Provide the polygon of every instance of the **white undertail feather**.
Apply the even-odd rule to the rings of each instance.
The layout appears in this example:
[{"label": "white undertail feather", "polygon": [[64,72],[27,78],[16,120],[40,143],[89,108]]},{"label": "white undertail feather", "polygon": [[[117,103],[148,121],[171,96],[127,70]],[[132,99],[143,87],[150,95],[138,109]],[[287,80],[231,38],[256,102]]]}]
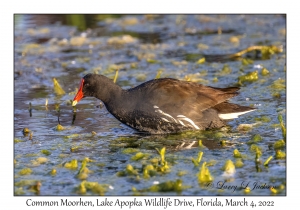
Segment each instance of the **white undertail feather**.
[{"label": "white undertail feather", "polygon": [[218,115],[221,119],[226,120],[237,118],[240,116],[238,115],[242,115],[249,112],[253,111],[255,110],[247,110],[249,111],[239,112],[234,113],[218,114]]}]

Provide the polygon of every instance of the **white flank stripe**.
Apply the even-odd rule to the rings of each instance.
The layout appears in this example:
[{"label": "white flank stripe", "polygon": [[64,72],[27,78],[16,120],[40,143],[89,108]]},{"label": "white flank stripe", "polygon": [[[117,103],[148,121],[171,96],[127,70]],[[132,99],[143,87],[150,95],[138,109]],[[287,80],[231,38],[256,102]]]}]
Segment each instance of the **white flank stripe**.
[{"label": "white flank stripe", "polygon": [[160,118],[163,120],[167,122],[168,122],[170,121],[164,118]]},{"label": "white flank stripe", "polygon": [[171,118],[172,119],[177,123],[177,120],[170,115],[166,113],[162,112],[161,113],[166,116]]},{"label": "white flank stripe", "polygon": [[157,112],[161,113],[161,114],[166,116],[170,118],[176,122],[177,123],[178,123],[177,120],[170,115],[166,113],[165,113],[161,110],[160,109],[156,109],[155,112]]},{"label": "white flank stripe", "polygon": [[191,119],[190,119],[183,115],[178,115],[177,117],[181,118],[180,119],[180,120],[184,120],[187,121],[193,126],[197,129],[201,129],[196,125],[195,124]]},{"label": "white flank stripe", "polygon": [[160,108],[158,106],[155,105],[152,107],[156,108]]},{"label": "white flank stripe", "polygon": [[178,120],[181,125],[185,126],[185,124],[180,120]]},{"label": "white flank stripe", "polygon": [[221,119],[226,120],[231,119],[238,118],[240,114],[241,115],[255,110],[248,110],[250,111],[240,112],[234,113],[220,114],[218,115]]}]

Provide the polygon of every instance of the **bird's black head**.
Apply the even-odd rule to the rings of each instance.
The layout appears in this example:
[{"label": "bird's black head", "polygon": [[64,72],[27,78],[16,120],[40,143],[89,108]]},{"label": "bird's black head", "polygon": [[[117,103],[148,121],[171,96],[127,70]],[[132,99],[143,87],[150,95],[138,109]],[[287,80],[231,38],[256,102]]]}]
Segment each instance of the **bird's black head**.
[{"label": "bird's black head", "polygon": [[89,96],[95,96],[96,84],[98,82],[97,77],[100,75],[92,74],[86,74],[81,80],[80,86],[78,91],[76,95],[73,100],[72,106],[74,106],[83,98]]}]

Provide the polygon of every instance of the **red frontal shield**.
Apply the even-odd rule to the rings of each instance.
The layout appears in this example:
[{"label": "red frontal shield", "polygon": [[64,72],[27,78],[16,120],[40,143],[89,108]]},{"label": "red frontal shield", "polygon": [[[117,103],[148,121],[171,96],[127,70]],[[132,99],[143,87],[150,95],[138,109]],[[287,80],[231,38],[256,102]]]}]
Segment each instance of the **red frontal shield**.
[{"label": "red frontal shield", "polygon": [[82,91],[84,83],[84,79],[82,79],[80,85],[79,89],[76,95],[73,100],[72,105],[73,106],[75,106],[83,97],[84,96]]}]

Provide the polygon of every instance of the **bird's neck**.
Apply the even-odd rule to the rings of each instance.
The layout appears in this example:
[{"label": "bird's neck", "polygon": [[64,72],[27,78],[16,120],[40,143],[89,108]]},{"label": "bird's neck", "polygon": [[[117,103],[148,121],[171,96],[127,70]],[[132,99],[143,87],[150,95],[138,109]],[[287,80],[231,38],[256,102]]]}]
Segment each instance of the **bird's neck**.
[{"label": "bird's neck", "polygon": [[105,103],[106,104],[113,104],[117,101],[119,101],[122,95],[122,93],[124,90],[119,86],[114,83],[113,82],[112,80],[101,75],[98,76],[101,76],[100,88],[95,88],[96,91],[95,91],[93,96],[99,99]]}]

